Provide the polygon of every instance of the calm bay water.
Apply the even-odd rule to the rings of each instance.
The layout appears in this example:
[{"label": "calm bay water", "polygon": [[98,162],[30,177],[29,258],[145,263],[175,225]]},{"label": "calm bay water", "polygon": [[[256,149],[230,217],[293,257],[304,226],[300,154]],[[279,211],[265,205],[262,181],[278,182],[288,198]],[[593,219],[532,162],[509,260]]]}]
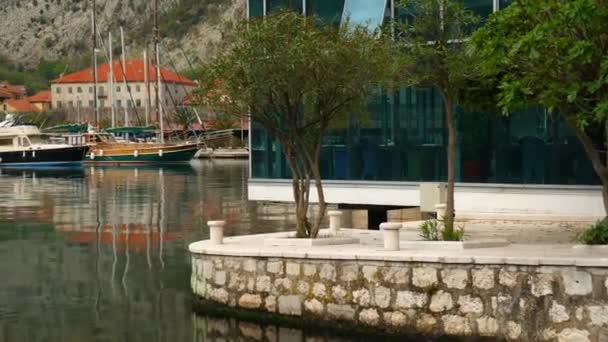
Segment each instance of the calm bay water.
[{"label": "calm bay water", "polygon": [[239,341],[243,340],[302,341],[311,336],[321,337],[320,341],[343,341],[366,340],[370,338],[339,337],[319,330],[305,331],[275,326],[263,326],[228,318],[195,316],[192,312],[190,289],[190,261],[187,247],[190,242],[209,237],[203,223],[208,220],[222,218],[228,221],[230,235],[276,231],[290,225],[290,206],[262,205],[248,202],[246,195],[247,163],[240,161],[201,162],[175,167],[88,167],[64,169],[0,169],[0,341]]}]

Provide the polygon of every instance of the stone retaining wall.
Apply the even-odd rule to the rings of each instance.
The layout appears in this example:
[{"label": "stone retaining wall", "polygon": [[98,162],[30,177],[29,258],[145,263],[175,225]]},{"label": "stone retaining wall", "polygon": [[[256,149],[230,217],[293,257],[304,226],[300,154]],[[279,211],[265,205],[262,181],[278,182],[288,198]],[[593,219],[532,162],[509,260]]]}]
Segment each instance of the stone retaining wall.
[{"label": "stone retaining wall", "polygon": [[489,265],[427,263],[323,260],[253,257],[237,257],[193,254],[191,283],[194,293],[204,299],[239,308],[315,319],[338,320],[390,331],[415,331],[431,334],[493,336],[520,341],[608,341],[608,268]]}]

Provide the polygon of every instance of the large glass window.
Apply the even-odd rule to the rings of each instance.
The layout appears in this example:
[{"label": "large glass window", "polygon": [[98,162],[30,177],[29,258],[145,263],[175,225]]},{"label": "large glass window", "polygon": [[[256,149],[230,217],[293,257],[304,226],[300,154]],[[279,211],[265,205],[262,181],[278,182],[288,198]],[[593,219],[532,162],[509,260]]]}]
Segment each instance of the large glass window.
[{"label": "large glass window", "polygon": [[[412,181],[446,181],[446,133],[443,104],[437,91],[431,88],[402,88],[392,93],[380,89],[370,102],[367,114],[361,117],[347,119],[333,125],[325,137],[321,155],[321,174],[324,179]],[[457,110],[456,181],[461,182],[521,184],[598,184],[597,178],[578,141],[559,117],[542,108],[532,106],[505,117],[496,113],[468,113]],[[289,178],[290,174],[279,145],[261,129],[254,125],[252,133],[252,172],[254,178]]]},{"label": "large glass window", "polygon": [[486,20],[493,11],[493,0],[461,0],[464,4],[465,8],[469,9],[477,15]]},{"label": "large glass window", "polygon": [[251,18],[258,17],[262,17],[264,13],[263,10],[263,1],[265,0],[248,0],[249,2],[249,15]]},{"label": "large glass window", "polygon": [[500,0],[499,3],[499,9],[503,9],[507,7],[508,6],[513,3],[513,0]]},{"label": "large glass window", "polygon": [[387,0],[345,0],[344,7],[344,11],[342,17],[342,22],[346,22],[348,20],[351,25],[362,25],[367,26],[370,31],[373,31],[382,25],[387,5]]},{"label": "large glass window", "polygon": [[337,0],[333,1],[323,0],[306,0],[307,15],[312,16],[316,16],[320,18],[323,22],[339,25],[343,13],[344,5],[344,0]]},{"label": "large glass window", "polygon": [[270,11],[280,9],[287,9],[292,10],[298,13],[302,13],[302,0],[267,0],[267,11]]}]

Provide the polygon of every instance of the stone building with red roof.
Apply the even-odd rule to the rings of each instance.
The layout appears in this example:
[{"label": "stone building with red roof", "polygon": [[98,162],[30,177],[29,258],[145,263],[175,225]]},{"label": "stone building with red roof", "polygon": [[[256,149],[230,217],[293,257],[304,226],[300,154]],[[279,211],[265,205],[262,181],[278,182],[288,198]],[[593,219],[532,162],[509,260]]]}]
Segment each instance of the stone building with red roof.
[{"label": "stone building with red roof", "polygon": [[[149,93],[145,85],[146,73],[144,60],[130,60],[126,61],[123,74],[122,62],[118,60],[113,62],[112,69],[114,74],[110,75],[110,63],[99,65],[97,69],[98,84],[97,88],[98,106],[103,112],[107,112],[113,102],[118,114],[124,108],[141,108],[142,113],[148,102],[148,97],[152,106],[151,111],[154,111],[155,102],[156,70],[150,63],[147,70],[149,85]],[[94,93],[93,89],[94,83],[93,68],[88,68],[80,71],[59,77],[51,82],[52,108],[57,109],[73,110],[77,109],[93,111],[94,103]],[[161,104],[166,110],[170,110],[176,106],[181,106],[184,98],[196,87],[196,82],[161,67]],[[114,85],[110,90],[110,80],[113,76]],[[125,88],[125,78],[127,83]]]},{"label": "stone building with red roof", "polygon": [[40,110],[26,99],[15,99],[11,100],[5,100],[2,104],[2,108],[4,112],[13,113],[21,113],[36,112]]},{"label": "stone building with red roof", "polygon": [[51,91],[49,90],[45,90],[39,92],[32,96],[27,98],[27,100],[31,105],[35,107],[37,111],[47,111],[51,109],[52,100]]},{"label": "stone building with red roof", "polygon": [[6,99],[2,101],[0,107],[2,111],[12,113],[42,112],[51,110],[51,92],[47,90],[46,91],[42,91],[30,97],[17,99]]},{"label": "stone building with red roof", "polygon": [[3,102],[7,100],[13,100],[20,99],[24,98],[26,94],[26,90],[24,86],[11,85],[11,84],[4,82],[0,82],[0,102]]}]

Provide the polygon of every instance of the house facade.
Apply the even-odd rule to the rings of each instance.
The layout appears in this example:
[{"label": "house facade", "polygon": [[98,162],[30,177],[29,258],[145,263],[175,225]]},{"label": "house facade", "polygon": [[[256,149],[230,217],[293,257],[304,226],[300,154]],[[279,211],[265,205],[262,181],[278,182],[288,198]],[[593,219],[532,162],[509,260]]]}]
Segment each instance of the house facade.
[{"label": "house facade", "polygon": [[[458,216],[538,217],[555,216],[566,218],[604,216],[599,182],[576,137],[559,117],[543,108],[530,106],[506,116],[495,113],[468,113],[457,109],[456,194],[456,211]],[[389,208],[420,207],[425,184],[446,181],[446,154],[447,136],[442,99],[434,88],[402,87],[394,91],[380,90],[370,100],[367,120],[351,120],[348,124],[327,133],[321,155],[321,171],[328,201],[344,208],[366,208],[383,212]],[[367,25],[374,29],[395,17],[398,10],[393,0],[248,0],[248,13],[251,21],[283,6],[336,24],[348,18],[351,23]],[[250,132],[250,167],[249,198],[253,200],[274,201],[292,201],[289,169],[277,142],[253,123]],[[466,7],[484,18],[510,4],[507,0],[463,0]],[[315,200],[314,190],[310,197]]]},{"label": "house facade", "polygon": [[[136,114],[141,116],[146,110],[147,105],[150,112],[155,112],[157,75],[156,70],[153,65],[148,65],[147,71],[143,60],[127,60],[123,70],[122,61],[114,61],[111,69],[108,63],[99,65],[97,69],[97,104],[102,114],[107,117],[113,105],[116,112],[117,118],[121,118],[124,111],[130,112],[132,118]],[[52,105],[54,109],[70,112],[79,112],[91,114],[94,110],[94,77],[92,67],[77,72],[63,76],[51,82]],[[196,86],[196,82],[161,67],[161,89],[159,93],[161,108],[166,111],[171,111],[182,104],[184,99]],[[111,79],[114,83],[111,88]]]}]

